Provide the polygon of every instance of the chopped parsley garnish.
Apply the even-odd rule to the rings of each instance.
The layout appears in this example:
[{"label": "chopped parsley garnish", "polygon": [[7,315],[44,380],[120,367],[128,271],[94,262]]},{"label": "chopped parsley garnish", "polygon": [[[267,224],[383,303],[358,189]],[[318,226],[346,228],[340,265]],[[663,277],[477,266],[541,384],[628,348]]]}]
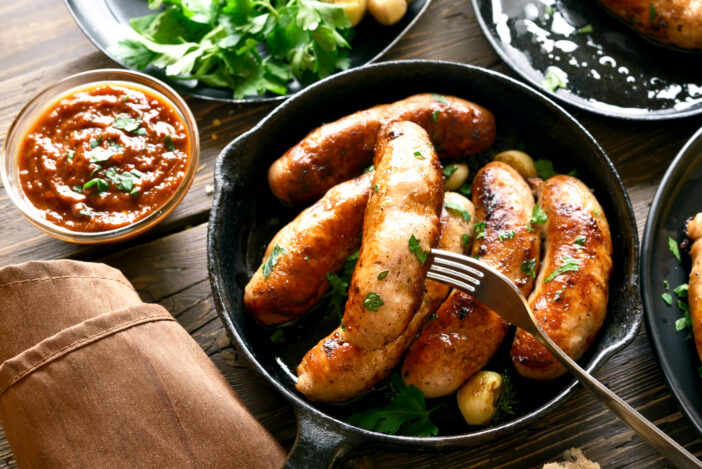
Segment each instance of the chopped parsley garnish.
[{"label": "chopped parsley garnish", "polygon": [[654,4],[651,2],[649,6],[649,18],[650,22],[654,22],[656,18],[657,14]]},{"label": "chopped parsley garnish", "polygon": [[96,165],[96,166],[91,172],[89,176],[91,178],[92,178],[94,174],[102,168],[101,165]]},{"label": "chopped parsley garnish", "polygon": [[283,329],[276,329],[271,335],[269,338],[271,342],[278,344],[285,342],[285,335]]},{"label": "chopped parsley garnish", "polygon": [[702,377],[702,366],[698,367],[698,375],[701,379]]},{"label": "chopped parsley garnish", "polygon": [[534,161],[534,165],[537,171],[539,178],[545,180],[551,177],[558,175],[558,174],[554,169],[552,161],[544,159],[539,159]]},{"label": "chopped parsley garnish", "polygon": [[432,114],[432,120],[437,123],[440,112],[437,108],[437,110],[434,110]]},{"label": "chopped parsley garnish", "polygon": [[127,132],[135,133],[140,127],[142,122],[142,117],[140,116],[135,119],[127,115],[122,115],[115,117],[115,118],[112,124],[112,128],[123,130]]},{"label": "chopped parsley garnish", "polygon": [[669,282],[666,280],[663,281],[664,287],[667,291],[669,288]]},{"label": "chopped parsley garnish", "polygon": [[575,245],[576,249],[580,249],[583,248],[586,240],[585,236],[579,235],[581,236],[577,236],[575,240]]},{"label": "chopped parsley garnish", "polygon": [[565,291],[567,287],[565,284],[554,296],[554,301],[559,301],[561,297],[561,296]]},{"label": "chopped parsley garnish", "polygon": [[580,28],[576,31],[578,35],[579,34],[589,34],[594,32],[594,29],[592,25],[591,24],[587,24],[587,25]]},{"label": "chopped parsley garnish", "polygon": [[673,299],[671,294],[667,292],[666,292],[661,295],[662,300],[667,304],[667,305],[672,306]]},{"label": "chopped parsley garnish", "polygon": [[375,166],[373,165],[368,166],[370,167],[365,168],[363,172],[364,174],[367,173],[371,172],[375,170]]},{"label": "chopped parsley garnish", "polygon": [[434,100],[443,104],[448,104],[448,103],[447,99],[443,96],[436,94],[432,94],[431,96]]},{"label": "chopped parsley garnish", "polygon": [[672,239],[669,235],[667,239],[668,245],[668,247],[670,251],[678,261],[679,262],[681,262],[681,257],[680,255],[678,243],[673,239]]},{"label": "chopped parsley garnish", "polygon": [[376,183],[373,187],[374,192],[377,192],[375,193],[379,192],[379,185],[377,184]]},{"label": "chopped parsley garnish", "polygon": [[548,282],[552,280],[556,277],[566,272],[571,271],[575,271],[579,270],[579,264],[577,260],[569,256],[564,256],[562,261],[562,265],[555,270],[546,278],[544,282]]},{"label": "chopped parsley garnish", "polygon": [[303,260],[305,261],[309,261],[310,259],[310,257],[309,256],[305,256]]},{"label": "chopped parsley garnish", "polygon": [[75,155],[75,151],[73,150],[68,150],[67,153],[67,159],[72,161]]},{"label": "chopped parsley garnish", "polygon": [[461,236],[462,246],[464,251],[466,251],[468,250],[471,239],[471,238],[468,234],[464,233]]},{"label": "chopped parsley garnish", "polygon": [[528,276],[535,278],[536,274],[535,272],[536,260],[535,258],[531,258],[533,259],[528,259],[523,261],[520,267],[521,271],[525,273]]},{"label": "chopped parsley garnish", "polygon": [[82,193],[82,189],[81,187],[76,185],[77,186],[73,186],[72,189],[73,191],[78,193]]},{"label": "chopped parsley garnish", "polygon": [[539,205],[534,205],[530,221],[530,225],[541,225],[545,223],[548,219],[547,215]]},{"label": "chopped parsley garnish", "polygon": [[408,244],[410,252],[414,253],[418,260],[423,264],[427,259],[429,251],[424,251],[421,246],[419,242],[413,234],[412,234],[409,240]]},{"label": "chopped parsley garnish", "polygon": [[471,216],[468,210],[461,209],[461,206],[454,202],[449,201],[444,203],[444,207],[448,210],[453,212],[461,216],[465,221],[471,221]]},{"label": "chopped parsley garnish", "polygon": [[279,258],[288,253],[285,249],[276,244],[272,250],[271,254],[262,267],[262,272],[265,279],[267,279],[270,275],[278,262]]},{"label": "chopped parsley garnish", "polygon": [[105,176],[116,185],[118,189],[129,192],[133,194],[139,191],[135,186],[140,180],[141,173],[137,170],[133,170],[130,172],[125,172],[121,174],[117,174],[116,168],[111,167],[105,170]]},{"label": "chopped parsley garnish", "polygon": [[123,149],[123,145],[112,140],[109,140],[108,142],[110,149],[113,153],[120,153]]},{"label": "chopped parsley garnish", "polygon": [[423,393],[413,385],[407,386],[397,372],[393,372],[390,378],[391,385],[394,392],[390,403],[383,407],[368,410],[364,412],[351,415],[346,422],[350,424],[378,432],[389,434],[400,434],[410,436],[430,436],[438,434],[438,427],[429,419],[430,415],[437,407],[427,410]]},{"label": "chopped parsley garnish", "polygon": [[415,151],[414,154],[413,154],[416,159],[424,160],[426,159],[422,154],[420,151]]},{"label": "chopped parsley garnish", "polygon": [[595,217],[599,217],[601,216],[601,212],[597,209],[593,209],[592,212]]},{"label": "chopped parsley garnish", "polygon": [[92,217],[93,213],[90,210],[86,209],[81,209],[80,211],[79,209],[79,214],[90,217]]},{"label": "chopped parsley garnish", "polygon": [[363,307],[368,310],[373,312],[377,312],[379,307],[383,306],[385,304],[378,293],[369,292],[363,302]]},{"label": "chopped parsley garnish", "polygon": [[385,279],[387,276],[389,272],[389,270],[385,270],[385,271],[380,272],[377,277],[377,280],[381,281]]},{"label": "chopped parsley garnish", "polygon": [[341,326],[345,331],[345,326],[343,323],[343,307],[347,298],[349,285],[360,251],[356,249],[346,260],[339,276],[333,273],[327,273],[327,277],[331,289],[323,297],[330,297],[329,304],[330,309],[339,317]]},{"label": "chopped parsley garnish", "polygon": [[101,136],[100,136],[96,139],[94,139],[90,140],[90,148],[93,149],[94,149],[99,146],[101,142],[103,137]]},{"label": "chopped parsley garnish", "polygon": [[85,190],[93,186],[97,186],[97,192],[100,193],[108,189],[109,187],[109,183],[103,179],[99,178],[94,178],[83,184],[82,189]]},{"label": "chopped parsley garnish", "polygon": [[468,182],[464,182],[460,187],[458,192],[467,197],[471,197],[472,191],[472,186]]},{"label": "chopped parsley garnish", "polygon": [[567,79],[565,75],[562,71],[558,70],[558,71],[553,67],[549,67],[546,71],[544,78],[541,84],[542,88],[547,91],[553,92],[559,88],[567,89]]},{"label": "chopped parsley garnish", "polygon": [[546,7],[545,11],[546,15],[550,16],[554,16],[553,15],[555,11],[554,7],[551,5],[550,5]]},{"label": "chopped parsley garnish", "polygon": [[678,298],[683,298],[688,296],[688,292],[689,286],[688,284],[681,284],[673,290],[675,294]]},{"label": "chopped parsley garnish", "polygon": [[503,241],[507,239],[512,239],[516,236],[514,231],[502,231],[498,232],[498,240]]},{"label": "chopped parsley garnish", "polygon": [[485,235],[486,222],[479,222],[475,224],[475,232],[476,234],[475,239],[480,239],[484,237]]},{"label": "chopped parsley garnish", "polygon": [[689,311],[685,312],[683,316],[679,318],[675,321],[675,328],[676,332],[679,332],[692,326],[691,319]]},{"label": "chopped parsley garnish", "polygon": [[169,151],[175,151],[175,146],[170,136],[168,135],[166,135],[164,139],[164,142]]},{"label": "chopped parsley garnish", "polygon": [[427,321],[427,322],[430,321],[437,319],[438,319],[438,315],[435,313],[430,316],[430,317]]},{"label": "chopped parsley garnish", "polygon": [[458,168],[459,167],[453,164],[449,164],[443,168],[443,173],[445,178],[448,180],[451,176]]}]

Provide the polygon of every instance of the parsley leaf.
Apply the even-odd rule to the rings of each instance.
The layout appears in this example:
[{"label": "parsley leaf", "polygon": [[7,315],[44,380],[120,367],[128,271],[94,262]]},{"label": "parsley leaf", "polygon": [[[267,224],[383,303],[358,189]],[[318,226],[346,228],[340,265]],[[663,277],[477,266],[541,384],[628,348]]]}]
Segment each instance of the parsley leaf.
[{"label": "parsley leaf", "polygon": [[375,170],[375,166],[373,165],[368,166],[370,167],[365,168],[363,172],[364,174],[367,173],[371,172]]},{"label": "parsley leaf", "polygon": [[539,205],[534,205],[530,221],[530,225],[541,225],[547,222],[548,218],[546,214],[543,210]]},{"label": "parsley leaf", "polygon": [[448,210],[453,212],[461,216],[465,221],[471,221],[471,216],[468,210],[462,209],[460,205],[454,202],[448,201],[444,203],[444,207]]},{"label": "parsley leaf", "polygon": [[271,335],[269,338],[271,342],[278,344],[285,342],[285,335],[283,329],[276,329]]},{"label": "parsley leaf", "polygon": [[520,270],[526,274],[528,276],[532,276],[530,277],[535,278],[536,275],[535,270],[536,260],[537,259],[533,258],[532,259],[528,259],[523,261],[520,267]]},{"label": "parsley leaf", "polygon": [[135,119],[127,115],[121,115],[114,118],[112,125],[115,129],[119,129],[128,132],[134,132],[140,128],[142,120],[141,115]]},{"label": "parsley leaf", "polygon": [[464,251],[467,251],[470,245],[471,238],[468,234],[464,233],[461,235],[462,247]]},{"label": "parsley leaf", "polygon": [[68,150],[67,153],[67,159],[72,161],[75,155],[75,151],[73,150]]},{"label": "parsley leaf", "polygon": [[414,154],[413,154],[416,159],[424,160],[426,159],[422,154],[420,151],[415,151]]},{"label": "parsley leaf", "polygon": [[446,180],[448,180],[451,176],[458,168],[459,167],[453,164],[449,164],[443,168],[443,173]]},{"label": "parsley leaf", "polygon": [[476,234],[475,239],[480,239],[484,237],[485,235],[486,222],[479,222],[475,224],[475,226],[474,230]]},{"label": "parsley leaf", "polygon": [[79,214],[90,217],[92,217],[93,213],[90,210],[86,209],[81,209],[80,211],[79,209]]},{"label": "parsley leaf", "polygon": [[424,251],[421,246],[419,242],[413,234],[412,234],[409,240],[408,244],[410,252],[414,253],[417,258],[422,264],[425,263],[429,253],[429,251]]},{"label": "parsley leaf", "polygon": [[90,148],[93,149],[99,146],[101,142],[103,137],[101,136],[100,136],[96,139],[94,139],[90,140]]},{"label": "parsley leaf", "polygon": [[346,422],[360,427],[387,434],[398,434],[414,436],[429,436],[438,434],[438,429],[429,418],[430,414],[437,408],[427,410],[423,393],[413,385],[407,386],[399,375],[395,371],[390,378],[394,393],[391,402],[382,408],[371,409],[362,413],[352,414]]},{"label": "parsley leaf", "polygon": [[437,109],[432,112],[432,116],[431,116],[433,121],[436,122],[438,121],[438,116],[439,118],[440,111]]},{"label": "parsley leaf", "polygon": [[651,2],[649,5],[649,18],[650,22],[654,22],[656,18],[657,14],[654,4]]},{"label": "parsley leaf", "polygon": [[498,240],[503,241],[507,239],[513,239],[516,235],[514,231],[502,231],[498,232]]},{"label": "parsley leaf", "polygon": [[578,271],[580,266],[577,260],[569,256],[564,256],[562,261],[562,265],[555,270],[546,278],[544,282],[548,282],[552,280],[556,277],[566,272],[571,271]]},{"label": "parsley leaf", "polygon": [[666,292],[661,295],[661,297],[664,302],[670,306],[672,306],[672,302],[673,302],[671,293]]},{"label": "parsley leaf", "polygon": [[566,74],[561,70],[555,67],[548,67],[544,76],[541,86],[544,90],[552,92],[559,88],[567,89],[568,80]]},{"label": "parsley leaf", "polygon": [[385,271],[380,272],[377,277],[377,280],[381,281],[385,279],[387,276],[389,272],[389,270],[385,270]]},{"label": "parsley leaf", "polygon": [[279,258],[288,253],[285,249],[276,244],[273,249],[270,256],[262,266],[262,270],[264,278],[267,279],[270,275],[278,262]]},{"label": "parsley leaf", "polygon": [[580,235],[576,237],[575,242],[575,247],[576,249],[580,249],[584,248],[584,245],[586,240],[585,236]]},{"label": "parsley leaf", "polygon": [[588,24],[580,28],[575,32],[578,34],[589,34],[594,32],[594,29],[592,25],[590,24]]},{"label": "parsley leaf", "polygon": [[516,414],[515,408],[518,406],[519,402],[516,391],[513,386],[509,375],[505,374],[501,374],[502,380],[502,384],[499,398],[496,407],[496,411],[493,417],[493,422],[497,422],[501,420],[505,417],[505,414],[514,415]]},{"label": "parsley leaf", "polygon": [[431,94],[431,97],[436,101],[443,104],[448,104],[448,102],[446,98],[444,96],[436,94]]},{"label": "parsley leaf", "polygon": [[678,261],[679,262],[681,262],[681,257],[680,255],[678,243],[673,239],[672,239],[669,235],[667,239],[668,245],[668,247],[670,251]]},{"label": "parsley leaf", "polygon": [[323,297],[330,297],[329,304],[329,308],[338,316],[343,329],[345,329],[343,322],[343,310],[348,294],[349,283],[359,256],[360,251],[356,249],[346,260],[340,276],[333,273],[327,273],[327,277],[331,289]]},{"label": "parsley leaf", "polygon": [[685,312],[683,316],[679,318],[675,321],[675,328],[676,332],[683,330],[692,326],[690,314],[689,312]]},{"label": "parsley leaf", "polygon": [[376,183],[373,187],[374,192],[377,192],[375,193],[379,192],[379,185],[377,184]]},{"label": "parsley leaf", "polygon": [[113,156],[113,152],[111,150],[100,147],[97,147],[86,154],[89,156],[90,162],[95,163],[100,162],[104,162],[108,160]]},{"label": "parsley leaf", "polygon": [[84,190],[89,188],[93,186],[97,186],[97,192],[100,193],[108,189],[109,187],[109,183],[103,179],[99,178],[94,178],[83,184],[82,189]]},{"label": "parsley leaf", "polygon": [[472,186],[468,182],[464,182],[459,189],[459,193],[460,193],[465,196],[470,198],[472,193]]},{"label": "parsley leaf", "polygon": [[368,310],[373,312],[377,312],[379,307],[383,306],[385,304],[378,293],[369,292],[363,302],[363,307]]},{"label": "parsley leaf", "polygon": [[561,297],[561,296],[565,291],[567,287],[567,285],[564,285],[554,296],[554,300],[552,301],[559,301]]},{"label": "parsley leaf", "polygon": [[164,142],[169,151],[175,151],[175,146],[170,136],[168,135],[166,135],[164,139]]},{"label": "parsley leaf", "polygon": [[551,177],[558,175],[558,174],[554,169],[552,161],[544,159],[539,159],[534,161],[534,165],[537,171],[539,178],[545,180]]},{"label": "parsley leaf", "polygon": [[673,290],[675,294],[678,298],[683,298],[688,296],[688,292],[689,286],[688,284],[681,284]]}]

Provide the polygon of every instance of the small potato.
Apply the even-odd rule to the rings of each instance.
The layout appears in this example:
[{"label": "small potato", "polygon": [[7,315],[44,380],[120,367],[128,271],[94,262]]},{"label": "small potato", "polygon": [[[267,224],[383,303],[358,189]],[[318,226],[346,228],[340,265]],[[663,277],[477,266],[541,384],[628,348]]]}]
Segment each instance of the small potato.
[{"label": "small potato", "polygon": [[457,191],[466,180],[469,174],[469,170],[467,165],[463,164],[452,164],[449,166],[453,166],[456,168],[448,179],[445,184],[445,189],[448,191]]},{"label": "small potato", "polygon": [[466,422],[470,425],[486,425],[490,423],[495,413],[498,400],[500,396],[502,385],[502,378],[500,374],[490,371],[480,371],[465,383],[457,392],[457,399],[459,408]]},{"label": "small potato", "polygon": [[364,17],[367,7],[367,0],[322,0],[328,3],[335,4],[343,7],[346,14],[352,26],[356,26]]},{"label": "small potato", "polygon": [[369,13],[381,24],[387,26],[393,25],[401,19],[405,15],[407,8],[407,0],[367,0],[367,5]]},{"label": "small potato", "polygon": [[525,178],[534,178],[539,177],[533,159],[527,154],[518,150],[509,150],[497,154],[494,158],[495,161],[503,162],[511,166]]}]

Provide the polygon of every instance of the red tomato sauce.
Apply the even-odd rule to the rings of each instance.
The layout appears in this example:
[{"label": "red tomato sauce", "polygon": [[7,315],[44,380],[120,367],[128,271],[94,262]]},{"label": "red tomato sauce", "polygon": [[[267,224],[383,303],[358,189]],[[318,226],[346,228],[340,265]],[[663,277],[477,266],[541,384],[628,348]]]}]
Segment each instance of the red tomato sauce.
[{"label": "red tomato sauce", "polygon": [[131,224],[147,216],[164,205],[183,182],[188,164],[190,143],[186,127],[177,110],[160,96],[145,89],[110,83],[101,83],[69,93],[46,109],[24,136],[19,153],[19,178],[23,192],[47,221],[72,231],[85,232],[107,231]]}]

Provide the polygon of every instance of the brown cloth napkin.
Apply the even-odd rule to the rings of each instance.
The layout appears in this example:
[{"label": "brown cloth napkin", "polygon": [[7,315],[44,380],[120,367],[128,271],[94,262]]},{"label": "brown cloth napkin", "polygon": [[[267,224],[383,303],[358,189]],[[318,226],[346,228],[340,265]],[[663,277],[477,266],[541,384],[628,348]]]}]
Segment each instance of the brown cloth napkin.
[{"label": "brown cloth napkin", "polygon": [[220,372],[186,331],[161,306],[142,303],[136,291],[120,272],[105,265],[68,261],[26,263],[0,269],[0,418],[19,468],[278,468],[285,459],[285,452],[245,408]]}]

